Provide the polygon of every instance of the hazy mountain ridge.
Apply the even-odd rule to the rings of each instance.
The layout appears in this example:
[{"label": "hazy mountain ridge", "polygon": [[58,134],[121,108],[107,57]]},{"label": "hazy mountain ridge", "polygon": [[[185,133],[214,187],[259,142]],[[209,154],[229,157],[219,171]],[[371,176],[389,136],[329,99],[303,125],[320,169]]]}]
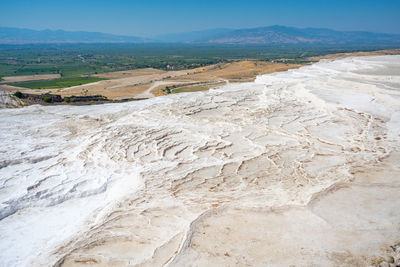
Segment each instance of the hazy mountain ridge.
[{"label": "hazy mountain ridge", "polygon": [[322,28],[300,28],[281,26],[275,25],[275,26],[241,29],[232,29],[220,28],[207,30],[159,35],[152,38],[144,38],[133,36],[126,36],[109,34],[97,32],[73,32],[61,30],[43,30],[39,31],[26,29],[0,27],[0,44],[17,44],[40,43],[201,43],[224,44],[260,44],[264,45],[271,44],[324,44],[328,45],[337,44],[383,44],[400,45],[400,34],[393,34],[377,33],[358,31],[338,31]]},{"label": "hazy mountain ridge", "polygon": [[100,32],[71,31],[57,30],[39,30],[41,31],[27,29],[0,27],[0,43],[5,44],[14,44],[37,43],[142,43],[146,41],[146,39],[133,36],[126,36],[102,33]]},{"label": "hazy mountain ridge", "polygon": [[271,26],[269,27],[263,27],[237,30],[209,39],[197,40],[198,42],[217,43],[260,44],[277,44],[281,43],[292,44],[302,43],[315,44],[338,44],[361,43],[396,43],[400,44],[400,35],[392,34],[375,33],[358,31],[344,32],[321,28],[306,28],[302,29],[298,28],[281,26]]},{"label": "hazy mountain ridge", "polygon": [[152,39],[163,42],[192,42],[198,40],[206,40],[210,39],[215,38],[224,34],[230,33],[230,32],[234,31],[234,29],[222,28],[217,28],[215,29],[205,30],[201,31],[183,32],[179,33],[165,34],[156,36]]}]

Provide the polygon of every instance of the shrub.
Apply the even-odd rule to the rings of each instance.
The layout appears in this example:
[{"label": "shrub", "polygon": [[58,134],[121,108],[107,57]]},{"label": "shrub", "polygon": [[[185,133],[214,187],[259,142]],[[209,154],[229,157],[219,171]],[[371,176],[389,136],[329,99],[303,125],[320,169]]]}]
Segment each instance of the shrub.
[{"label": "shrub", "polygon": [[67,103],[74,102],[76,101],[72,98],[66,97],[62,99],[64,100],[63,101]]},{"label": "shrub", "polygon": [[22,98],[23,94],[19,91],[16,91],[14,94],[14,96],[19,97],[17,98]]},{"label": "shrub", "polygon": [[43,99],[43,101],[47,103],[51,103],[52,101],[51,97],[49,96],[44,96]]}]

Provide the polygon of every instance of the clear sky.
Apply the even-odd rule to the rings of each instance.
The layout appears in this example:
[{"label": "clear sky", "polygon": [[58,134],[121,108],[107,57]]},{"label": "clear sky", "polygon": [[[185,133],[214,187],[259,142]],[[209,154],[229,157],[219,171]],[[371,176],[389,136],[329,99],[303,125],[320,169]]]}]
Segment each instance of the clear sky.
[{"label": "clear sky", "polygon": [[36,29],[60,29],[78,31],[95,31],[118,34],[148,37],[159,34],[200,30],[216,28],[247,28],[261,26],[280,25],[302,27],[322,27],[340,30],[360,30],[391,33],[400,33],[400,0],[249,0],[245,1],[229,0],[200,0],[196,1],[184,0],[67,0],[0,0],[0,26]]}]

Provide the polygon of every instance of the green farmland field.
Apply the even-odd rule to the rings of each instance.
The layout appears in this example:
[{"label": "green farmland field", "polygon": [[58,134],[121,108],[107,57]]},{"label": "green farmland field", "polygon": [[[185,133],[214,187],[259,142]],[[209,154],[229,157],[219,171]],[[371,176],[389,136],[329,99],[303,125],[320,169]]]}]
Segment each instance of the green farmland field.
[{"label": "green farmland field", "polygon": [[90,83],[96,82],[105,79],[94,77],[71,77],[69,78],[62,78],[47,80],[22,82],[10,83],[10,85],[27,88],[34,89],[48,89],[63,88],[80,85]]}]

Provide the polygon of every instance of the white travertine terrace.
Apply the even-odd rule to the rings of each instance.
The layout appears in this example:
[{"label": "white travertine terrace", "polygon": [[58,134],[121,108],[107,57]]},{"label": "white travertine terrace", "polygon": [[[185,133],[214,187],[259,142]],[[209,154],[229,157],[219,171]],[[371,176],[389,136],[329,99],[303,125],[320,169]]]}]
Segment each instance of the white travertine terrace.
[{"label": "white travertine terrace", "polygon": [[162,266],[244,266],[362,266],[375,265],[392,252],[390,248],[400,240],[400,56],[379,56],[325,61],[296,70],[261,76],[252,83],[232,84],[205,92],[173,95],[135,102],[89,106],[30,106],[25,108],[0,110],[0,266],[92,266]]}]

